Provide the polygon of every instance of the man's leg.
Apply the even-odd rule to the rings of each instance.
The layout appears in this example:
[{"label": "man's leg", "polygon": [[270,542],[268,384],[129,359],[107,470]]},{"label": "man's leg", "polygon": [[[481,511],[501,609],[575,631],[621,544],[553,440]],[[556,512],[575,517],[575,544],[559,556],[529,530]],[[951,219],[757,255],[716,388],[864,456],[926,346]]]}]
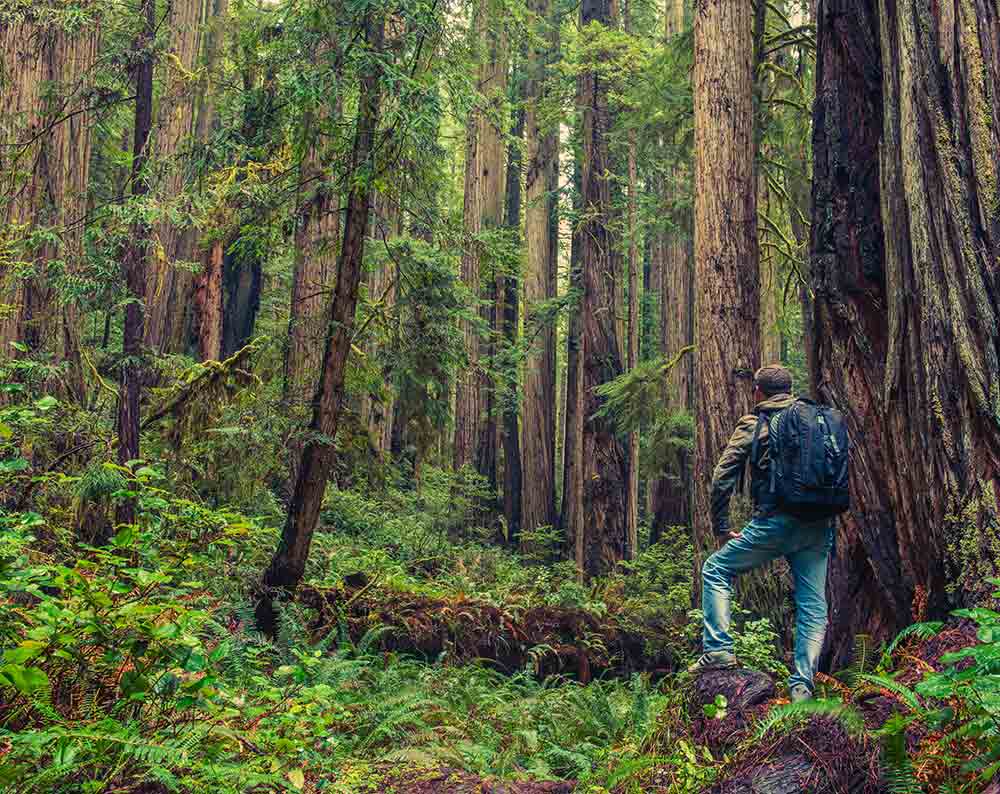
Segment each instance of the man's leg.
[{"label": "man's leg", "polygon": [[733,640],[729,632],[731,617],[731,598],[733,581],[738,574],[760,566],[785,554],[783,529],[780,524],[769,518],[752,519],[744,528],[739,537],[728,541],[722,548],[710,556],[703,565],[702,574],[703,589],[702,602],[704,617],[703,649],[706,654],[722,652],[731,654],[733,650]]},{"label": "man's leg", "polygon": [[786,555],[794,578],[796,610],[795,670],[789,680],[789,686],[804,685],[811,694],[825,636],[827,621],[826,580],[831,541],[831,530],[825,526],[806,525],[801,530],[804,536],[807,532],[814,537],[798,551]]}]

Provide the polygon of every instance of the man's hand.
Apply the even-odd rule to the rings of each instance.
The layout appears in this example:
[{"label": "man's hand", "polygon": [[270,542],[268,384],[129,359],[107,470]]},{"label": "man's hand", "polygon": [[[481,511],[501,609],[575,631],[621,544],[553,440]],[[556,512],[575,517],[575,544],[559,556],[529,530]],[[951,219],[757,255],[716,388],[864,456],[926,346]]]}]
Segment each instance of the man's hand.
[{"label": "man's hand", "polygon": [[739,539],[741,536],[741,531],[732,531],[728,533],[726,537],[731,540]]}]

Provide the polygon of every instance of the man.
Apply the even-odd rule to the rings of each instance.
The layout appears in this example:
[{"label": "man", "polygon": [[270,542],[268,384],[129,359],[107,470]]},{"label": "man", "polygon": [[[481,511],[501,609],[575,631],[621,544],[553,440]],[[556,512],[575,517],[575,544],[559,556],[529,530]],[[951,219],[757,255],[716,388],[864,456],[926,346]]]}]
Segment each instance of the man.
[{"label": "man", "polygon": [[[796,702],[812,698],[814,678],[826,630],[827,610],[825,591],[827,568],[832,542],[832,523],[829,519],[807,522],[778,511],[769,474],[770,462],[768,453],[769,417],[793,404],[791,373],[779,364],[760,368],[754,378],[755,411],[740,420],[714,471],[711,500],[713,531],[727,543],[705,561],[702,571],[704,624],[703,643],[704,654],[690,669],[691,673],[737,666],[730,626],[730,602],[734,577],[783,555],[789,561],[793,577],[796,607],[795,670],[789,681],[791,699]],[[743,530],[729,530],[729,502],[748,465],[753,516]]]}]

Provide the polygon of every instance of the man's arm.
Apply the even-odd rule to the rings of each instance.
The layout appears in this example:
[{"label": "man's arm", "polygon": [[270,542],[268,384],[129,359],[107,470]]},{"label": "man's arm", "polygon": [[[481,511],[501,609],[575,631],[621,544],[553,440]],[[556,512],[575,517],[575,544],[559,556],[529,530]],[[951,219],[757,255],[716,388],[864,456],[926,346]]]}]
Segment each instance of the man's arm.
[{"label": "man's arm", "polygon": [[739,482],[751,450],[752,442],[757,422],[757,416],[748,415],[741,418],[726,448],[722,454],[714,470],[711,493],[711,514],[713,530],[718,535],[726,535],[730,533],[729,520],[729,512],[731,496]]}]

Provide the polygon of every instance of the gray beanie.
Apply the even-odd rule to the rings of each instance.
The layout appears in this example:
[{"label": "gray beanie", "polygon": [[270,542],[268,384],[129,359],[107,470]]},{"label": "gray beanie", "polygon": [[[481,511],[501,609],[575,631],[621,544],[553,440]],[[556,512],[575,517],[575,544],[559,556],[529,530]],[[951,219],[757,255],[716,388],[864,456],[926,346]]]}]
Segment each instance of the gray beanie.
[{"label": "gray beanie", "polygon": [[771,364],[758,369],[754,376],[754,383],[766,396],[791,393],[792,385],[792,376],[789,370],[780,364]]}]

